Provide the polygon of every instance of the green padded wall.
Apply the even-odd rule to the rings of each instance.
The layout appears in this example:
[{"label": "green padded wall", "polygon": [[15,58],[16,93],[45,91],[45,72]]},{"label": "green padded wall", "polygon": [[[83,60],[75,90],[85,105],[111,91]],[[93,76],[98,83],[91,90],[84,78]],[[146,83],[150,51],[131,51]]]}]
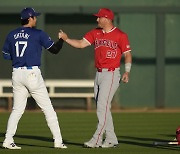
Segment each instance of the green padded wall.
[{"label": "green padded wall", "polygon": [[166,47],[165,54],[166,58],[165,77],[166,75],[165,82],[165,94],[166,92],[165,106],[169,107],[173,107],[180,106],[180,102],[179,104],[180,98],[179,90],[180,84],[180,78],[179,80],[180,74],[180,33],[179,29],[180,25],[180,15],[172,14],[166,16],[166,23],[165,21],[166,27]]}]

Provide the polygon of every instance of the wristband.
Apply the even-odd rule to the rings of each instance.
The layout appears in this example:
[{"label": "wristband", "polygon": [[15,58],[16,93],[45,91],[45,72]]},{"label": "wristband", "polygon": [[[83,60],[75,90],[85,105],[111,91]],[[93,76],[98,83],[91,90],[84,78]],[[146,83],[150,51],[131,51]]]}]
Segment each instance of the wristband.
[{"label": "wristband", "polygon": [[125,63],[125,72],[130,72],[131,68],[131,63]]}]

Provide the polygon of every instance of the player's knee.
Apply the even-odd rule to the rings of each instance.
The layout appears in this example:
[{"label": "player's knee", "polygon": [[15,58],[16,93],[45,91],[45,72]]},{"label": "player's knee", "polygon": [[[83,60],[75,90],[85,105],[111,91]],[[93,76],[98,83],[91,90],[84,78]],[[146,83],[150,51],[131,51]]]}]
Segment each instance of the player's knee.
[{"label": "player's knee", "polygon": [[20,116],[24,113],[24,109],[19,109],[13,108],[12,113],[13,113]]}]

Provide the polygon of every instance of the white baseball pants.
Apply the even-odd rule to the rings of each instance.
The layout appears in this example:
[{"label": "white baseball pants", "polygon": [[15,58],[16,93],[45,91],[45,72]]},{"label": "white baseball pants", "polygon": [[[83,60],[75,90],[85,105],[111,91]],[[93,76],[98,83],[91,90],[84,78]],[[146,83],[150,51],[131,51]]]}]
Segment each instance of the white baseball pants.
[{"label": "white baseball pants", "polygon": [[40,69],[36,66],[35,65],[32,69],[28,69],[25,67],[18,68],[14,68],[12,74],[13,97],[14,101],[13,102],[13,109],[8,121],[6,135],[5,134],[5,139],[11,142],[15,141],[12,139],[16,132],[18,123],[23,113],[24,113],[27,102],[28,95],[30,94],[35,100],[38,105],[42,110],[45,115],[46,120],[49,127],[53,135],[53,139],[58,142],[62,142],[62,138],[56,113],[54,110],[49,97],[48,94],[44,81],[42,77]]}]

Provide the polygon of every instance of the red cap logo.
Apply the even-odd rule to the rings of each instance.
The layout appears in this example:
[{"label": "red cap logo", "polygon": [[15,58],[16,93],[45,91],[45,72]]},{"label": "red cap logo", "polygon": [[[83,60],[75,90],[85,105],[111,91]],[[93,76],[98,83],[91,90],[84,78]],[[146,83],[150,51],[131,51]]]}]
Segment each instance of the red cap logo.
[{"label": "red cap logo", "polygon": [[106,8],[102,8],[102,10],[101,8],[97,14],[95,14],[93,15],[99,17],[103,17],[113,20],[114,18],[114,14],[111,10]]}]

